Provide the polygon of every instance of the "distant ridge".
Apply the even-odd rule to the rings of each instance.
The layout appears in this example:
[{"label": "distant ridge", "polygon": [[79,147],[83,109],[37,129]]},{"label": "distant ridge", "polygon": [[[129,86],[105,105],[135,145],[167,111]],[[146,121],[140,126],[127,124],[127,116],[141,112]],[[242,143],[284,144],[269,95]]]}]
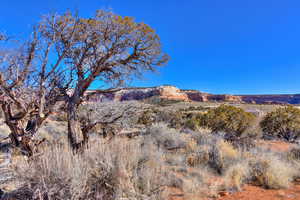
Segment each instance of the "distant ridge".
[{"label": "distant ridge", "polygon": [[147,87],[135,87],[121,88],[117,91],[109,93],[102,94],[97,92],[97,90],[91,90],[86,93],[92,92],[96,93],[88,98],[87,101],[99,102],[108,101],[116,101],[139,100],[144,100],[153,97],[164,99],[185,101],[208,102],[230,102],[241,103],[264,104],[300,104],[300,94],[272,94],[250,95],[241,95],[219,94],[213,94],[207,93],[192,89],[180,89],[174,86],[170,85],[161,85],[163,86]]}]

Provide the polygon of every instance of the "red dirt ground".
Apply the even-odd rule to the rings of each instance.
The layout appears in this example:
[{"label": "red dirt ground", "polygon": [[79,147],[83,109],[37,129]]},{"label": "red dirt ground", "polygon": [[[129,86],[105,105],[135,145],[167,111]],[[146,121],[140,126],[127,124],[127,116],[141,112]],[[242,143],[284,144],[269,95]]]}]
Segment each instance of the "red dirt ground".
[{"label": "red dirt ground", "polygon": [[289,143],[288,142],[280,141],[268,141],[260,140],[262,141],[258,141],[258,145],[262,147],[264,147],[273,151],[281,152],[285,152],[292,148],[293,147],[297,145]]},{"label": "red dirt ground", "polygon": [[270,189],[265,189],[260,187],[249,185],[245,186],[241,192],[237,192],[232,194],[225,193],[225,196],[222,196],[218,198],[208,198],[198,197],[192,196],[194,197],[189,197],[183,194],[180,190],[176,189],[175,189],[171,192],[175,192],[170,196],[169,195],[169,200],[300,200],[300,182],[298,182],[294,184],[294,185],[287,189],[276,190]]},{"label": "red dirt ground", "polygon": [[260,187],[252,186],[248,185],[243,188],[243,191],[232,194],[218,198],[217,200],[300,200],[300,183],[298,182],[299,183],[295,183],[295,185],[290,187],[289,189],[273,190],[268,189],[264,189]]}]

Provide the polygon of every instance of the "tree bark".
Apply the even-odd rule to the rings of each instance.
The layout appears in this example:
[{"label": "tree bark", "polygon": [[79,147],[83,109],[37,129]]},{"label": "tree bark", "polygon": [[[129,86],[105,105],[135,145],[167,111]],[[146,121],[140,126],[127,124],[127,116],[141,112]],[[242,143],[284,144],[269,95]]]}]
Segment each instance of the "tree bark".
[{"label": "tree bark", "polygon": [[79,120],[77,115],[78,105],[75,103],[71,101],[68,102],[67,110],[68,130],[68,141],[71,148],[75,151],[83,150],[81,149],[86,146],[88,142],[88,134],[83,132],[81,126],[81,124]]},{"label": "tree bark", "polygon": [[26,136],[26,131],[25,131],[22,123],[21,120],[13,119],[11,115],[11,109],[8,104],[4,103],[3,105],[2,103],[2,109],[4,114],[5,122],[9,128],[11,132],[9,136],[13,145],[20,148],[22,152],[28,156],[32,156],[33,154],[33,149],[31,145],[30,144],[31,139],[30,136]]}]

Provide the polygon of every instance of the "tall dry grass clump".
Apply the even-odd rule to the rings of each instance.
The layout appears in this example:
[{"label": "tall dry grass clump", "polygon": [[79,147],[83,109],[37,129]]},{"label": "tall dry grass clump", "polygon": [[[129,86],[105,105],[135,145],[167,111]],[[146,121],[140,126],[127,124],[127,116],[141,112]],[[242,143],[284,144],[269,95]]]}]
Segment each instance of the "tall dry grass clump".
[{"label": "tall dry grass clump", "polygon": [[269,189],[277,189],[288,188],[294,180],[295,178],[299,176],[299,167],[282,156],[284,154],[276,154],[272,152],[268,152],[262,149],[252,149],[252,151],[243,153],[241,159],[233,165],[232,165],[225,171],[224,176],[225,183],[227,188],[230,189],[240,190],[244,183],[248,183],[263,187]]},{"label": "tall dry grass clump", "polygon": [[161,161],[162,157],[158,150],[150,149],[157,147],[149,145],[147,149],[141,148],[142,140],[136,140],[114,139],[111,143],[107,144],[102,141],[90,145],[91,148],[87,149],[83,154],[74,155],[70,149],[64,146],[57,146],[50,148],[43,154],[30,161],[20,160],[14,169],[17,179],[25,183],[25,188],[30,190],[34,199],[68,199],[72,200],[83,199],[91,199],[116,200],[120,199],[141,200],[156,200],[163,199],[163,192],[164,186],[168,184],[167,180],[168,174],[163,168]]},{"label": "tall dry grass clump", "polygon": [[270,189],[276,189],[285,188],[289,187],[291,183],[297,175],[298,173],[297,169],[289,162],[284,159],[278,155],[271,152],[265,152],[261,149],[259,152],[255,152],[253,157],[249,161],[251,169],[251,178],[255,184]]},{"label": "tall dry grass clump", "polygon": [[250,174],[250,169],[248,164],[246,163],[248,162],[239,162],[229,167],[226,171],[224,175],[224,177],[226,188],[230,189],[231,190],[236,190],[240,191],[242,188],[243,184],[249,182]]},{"label": "tall dry grass clump", "polygon": [[234,146],[225,140],[221,137],[215,135],[207,134],[203,134],[199,133],[197,138],[194,132],[192,136],[197,142],[198,146],[187,154],[186,159],[187,164],[192,167],[201,166],[208,167],[220,175],[224,174],[224,173],[230,166],[235,164],[239,160],[241,155],[238,149],[234,148]]}]

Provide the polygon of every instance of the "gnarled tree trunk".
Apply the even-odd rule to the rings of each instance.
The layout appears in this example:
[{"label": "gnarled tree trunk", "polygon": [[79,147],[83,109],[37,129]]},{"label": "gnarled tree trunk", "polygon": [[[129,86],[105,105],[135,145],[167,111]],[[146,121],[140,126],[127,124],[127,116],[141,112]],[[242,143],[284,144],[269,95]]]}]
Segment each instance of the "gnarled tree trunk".
[{"label": "gnarled tree trunk", "polygon": [[11,132],[11,133],[9,136],[13,145],[19,147],[20,145],[20,141],[19,141],[21,136],[25,134],[23,129],[22,126],[18,120],[14,120],[12,119],[10,106],[6,103],[3,103],[2,106],[2,110],[4,114],[5,122],[9,128]]},{"label": "gnarled tree trunk", "polygon": [[36,115],[30,115],[28,119],[24,119],[27,113],[24,110],[22,113],[22,111],[17,114],[13,115],[11,105],[6,102],[1,105],[5,120],[6,125],[10,128],[10,132],[9,139],[10,137],[12,143],[14,147],[20,148],[21,152],[29,157],[33,155],[35,145],[32,139],[38,129],[42,124],[45,119],[40,117]]},{"label": "gnarled tree trunk", "polygon": [[79,105],[73,100],[75,98],[70,98],[68,102],[67,109],[68,130],[68,139],[70,147],[75,151],[79,151],[80,150],[88,144],[88,135],[87,131],[83,129],[80,121],[78,117],[78,113],[77,113]]}]

